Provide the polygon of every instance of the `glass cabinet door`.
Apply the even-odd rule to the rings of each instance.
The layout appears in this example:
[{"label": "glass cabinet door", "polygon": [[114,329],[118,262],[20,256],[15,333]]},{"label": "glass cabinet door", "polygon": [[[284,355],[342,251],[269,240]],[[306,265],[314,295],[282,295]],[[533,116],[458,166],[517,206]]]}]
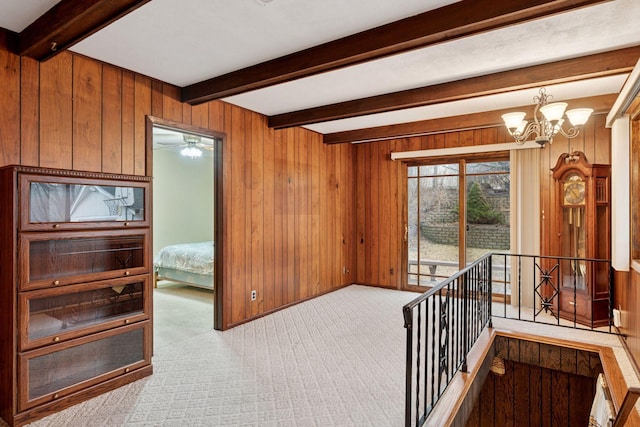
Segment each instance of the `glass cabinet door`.
[{"label": "glass cabinet door", "polygon": [[46,347],[28,352],[19,354],[19,362],[20,377],[26,380],[19,385],[19,409],[23,410],[45,402],[49,402],[70,394],[78,390],[142,367],[150,363],[150,351],[145,351],[145,341],[149,339],[150,328],[148,322],[127,326],[58,345]]},{"label": "glass cabinet door", "polygon": [[84,282],[94,280],[134,275],[148,272],[149,233],[147,229],[139,230],[103,231],[90,234],[83,232],[49,233],[24,233],[19,236],[23,255],[20,265],[20,289],[25,290]]},{"label": "glass cabinet door", "polygon": [[25,292],[20,294],[20,322],[21,350],[59,342],[86,334],[128,324],[148,318],[148,310],[146,292],[148,288],[148,276],[115,279],[92,283]]},{"label": "glass cabinet door", "polygon": [[21,175],[20,181],[21,191],[21,229],[28,230],[63,229],[107,227],[139,226],[148,225],[148,184],[144,182],[132,184],[128,182],[82,179],[67,177],[42,177],[35,175]]}]

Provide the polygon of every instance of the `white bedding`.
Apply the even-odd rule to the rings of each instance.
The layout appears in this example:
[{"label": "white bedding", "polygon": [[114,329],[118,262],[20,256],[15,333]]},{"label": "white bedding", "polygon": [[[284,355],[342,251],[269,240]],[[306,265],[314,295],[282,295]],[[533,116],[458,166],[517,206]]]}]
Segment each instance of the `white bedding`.
[{"label": "white bedding", "polygon": [[203,242],[171,245],[160,250],[154,259],[154,267],[161,268],[175,269],[205,275],[212,275],[214,264],[214,248],[213,241],[207,241]]}]

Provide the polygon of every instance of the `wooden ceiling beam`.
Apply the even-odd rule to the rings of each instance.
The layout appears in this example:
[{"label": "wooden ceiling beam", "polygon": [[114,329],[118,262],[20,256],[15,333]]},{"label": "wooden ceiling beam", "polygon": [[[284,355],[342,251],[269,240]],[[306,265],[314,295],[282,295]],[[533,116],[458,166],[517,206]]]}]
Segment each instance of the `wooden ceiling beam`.
[{"label": "wooden ceiling beam", "polygon": [[16,53],[20,55],[31,57],[43,61],[67,49],[73,45],[150,1],[151,0],[62,0],[37,19],[19,34],[19,40]]},{"label": "wooden ceiling beam", "polygon": [[278,129],[348,118],[365,115],[418,107],[531,88],[626,73],[631,71],[640,57],[640,45],[628,48],[570,59],[439,84],[343,102],[271,116],[267,119],[269,126]]},{"label": "wooden ceiling beam", "polygon": [[196,104],[270,86],[407,51],[449,41],[583,7],[606,2],[611,0],[465,0],[339,39],[187,86],[182,89],[182,102]]},{"label": "wooden ceiling beam", "polygon": [[[501,119],[502,114],[513,111],[522,111],[527,113],[527,117],[532,117],[534,109],[533,100],[531,105],[510,108],[506,109],[448,117],[363,129],[325,134],[323,138],[324,143],[328,144],[373,142],[383,140],[427,135],[431,134],[489,127],[505,126]],[[581,108],[586,107],[594,109],[594,113],[605,113],[609,111],[617,98],[617,94],[604,95],[568,100],[572,108]]]}]

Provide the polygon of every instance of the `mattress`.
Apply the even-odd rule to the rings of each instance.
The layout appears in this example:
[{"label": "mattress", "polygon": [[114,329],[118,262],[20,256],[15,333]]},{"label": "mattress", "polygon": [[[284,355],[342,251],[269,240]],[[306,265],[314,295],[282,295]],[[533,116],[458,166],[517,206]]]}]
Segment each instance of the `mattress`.
[{"label": "mattress", "polygon": [[154,259],[154,268],[172,269],[202,275],[213,275],[214,267],[214,246],[213,241],[207,241],[203,242],[178,244],[167,246],[160,250]]}]

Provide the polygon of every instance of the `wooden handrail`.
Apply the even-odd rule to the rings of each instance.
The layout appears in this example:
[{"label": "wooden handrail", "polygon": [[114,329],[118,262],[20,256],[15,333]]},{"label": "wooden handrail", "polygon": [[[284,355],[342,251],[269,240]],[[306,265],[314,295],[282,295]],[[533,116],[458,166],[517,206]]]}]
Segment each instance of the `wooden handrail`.
[{"label": "wooden handrail", "polygon": [[631,412],[634,410],[636,402],[640,396],[640,388],[636,387],[630,387],[627,392],[625,396],[619,411],[614,422],[613,427],[621,427],[625,425]]}]

